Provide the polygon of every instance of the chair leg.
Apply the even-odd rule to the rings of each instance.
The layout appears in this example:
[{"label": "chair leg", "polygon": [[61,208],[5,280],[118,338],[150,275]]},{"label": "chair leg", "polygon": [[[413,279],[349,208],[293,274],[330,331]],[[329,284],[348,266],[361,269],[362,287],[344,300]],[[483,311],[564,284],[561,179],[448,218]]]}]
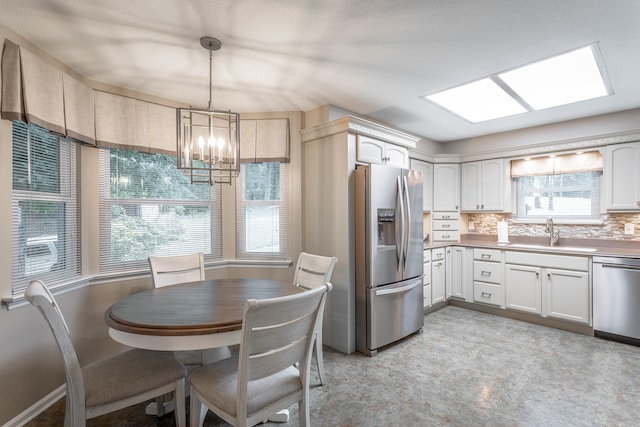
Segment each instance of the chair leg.
[{"label": "chair leg", "polygon": [[186,420],[185,383],[184,377],[176,382],[176,390],[174,394],[175,404],[175,419],[177,427],[186,427]]},{"label": "chair leg", "polygon": [[317,364],[320,383],[321,385],[325,385],[325,376],[323,360],[323,356],[322,339],[320,334],[316,334],[315,339],[315,346],[316,360]]},{"label": "chair leg", "polygon": [[190,394],[190,427],[202,427],[208,408],[202,404],[192,387]]}]

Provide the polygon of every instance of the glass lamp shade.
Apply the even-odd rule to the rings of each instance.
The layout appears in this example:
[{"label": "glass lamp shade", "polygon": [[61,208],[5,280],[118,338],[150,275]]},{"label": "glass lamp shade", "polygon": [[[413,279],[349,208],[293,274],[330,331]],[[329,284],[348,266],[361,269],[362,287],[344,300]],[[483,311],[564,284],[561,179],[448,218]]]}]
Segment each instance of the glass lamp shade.
[{"label": "glass lamp shade", "polygon": [[177,113],[177,167],[190,177],[192,183],[206,183],[210,185],[217,183],[226,183],[231,184],[231,179],[238,176],[240,168],[240,137],[239,133],[240,118],[238,113],[201,109],[178,108]]}]

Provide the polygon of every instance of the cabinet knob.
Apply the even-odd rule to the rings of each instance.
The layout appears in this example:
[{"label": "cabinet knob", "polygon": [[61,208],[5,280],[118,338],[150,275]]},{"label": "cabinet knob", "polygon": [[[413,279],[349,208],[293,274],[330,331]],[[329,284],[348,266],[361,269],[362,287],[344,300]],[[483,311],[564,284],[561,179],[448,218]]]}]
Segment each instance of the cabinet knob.
[{"label": "cabinet knob", "polygon": [[484,209],[484,204],[482,204],[481,207],[481,209]]},{"label": "cabinet knob", "polygon": [[476,209],[479,209],[480,206],[478,205],[476,205]]}]

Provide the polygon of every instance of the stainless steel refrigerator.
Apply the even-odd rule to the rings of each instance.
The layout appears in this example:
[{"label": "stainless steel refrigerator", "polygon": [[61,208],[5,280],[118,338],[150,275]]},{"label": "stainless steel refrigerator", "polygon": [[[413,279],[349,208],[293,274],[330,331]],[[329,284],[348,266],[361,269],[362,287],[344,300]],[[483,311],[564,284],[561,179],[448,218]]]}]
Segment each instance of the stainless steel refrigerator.
[{"label": "stainless steel refrigerator", "polygon": [[415,332],[421,332],[423,324],[423,205],[422,192],[423,178],[421,172],[382,165],[357,166],[355,173],[355,188],[356,298],[356,350],[371,357],[376,354],[378,349]]}]

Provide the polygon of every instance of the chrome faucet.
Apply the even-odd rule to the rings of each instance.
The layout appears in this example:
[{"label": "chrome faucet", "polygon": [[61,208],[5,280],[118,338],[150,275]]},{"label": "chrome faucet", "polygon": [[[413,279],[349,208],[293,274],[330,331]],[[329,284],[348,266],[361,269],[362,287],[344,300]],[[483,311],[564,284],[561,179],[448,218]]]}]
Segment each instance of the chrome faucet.
[{"label": "chrome faucet", "polygon": [[549,245],[552,246],[556,244],[558,242],[559,238],[559,231],[554,231],[554,226],[553,222],[552,217],[548,217],[546,223],[545,232],[549,233],[550,239]]}]

